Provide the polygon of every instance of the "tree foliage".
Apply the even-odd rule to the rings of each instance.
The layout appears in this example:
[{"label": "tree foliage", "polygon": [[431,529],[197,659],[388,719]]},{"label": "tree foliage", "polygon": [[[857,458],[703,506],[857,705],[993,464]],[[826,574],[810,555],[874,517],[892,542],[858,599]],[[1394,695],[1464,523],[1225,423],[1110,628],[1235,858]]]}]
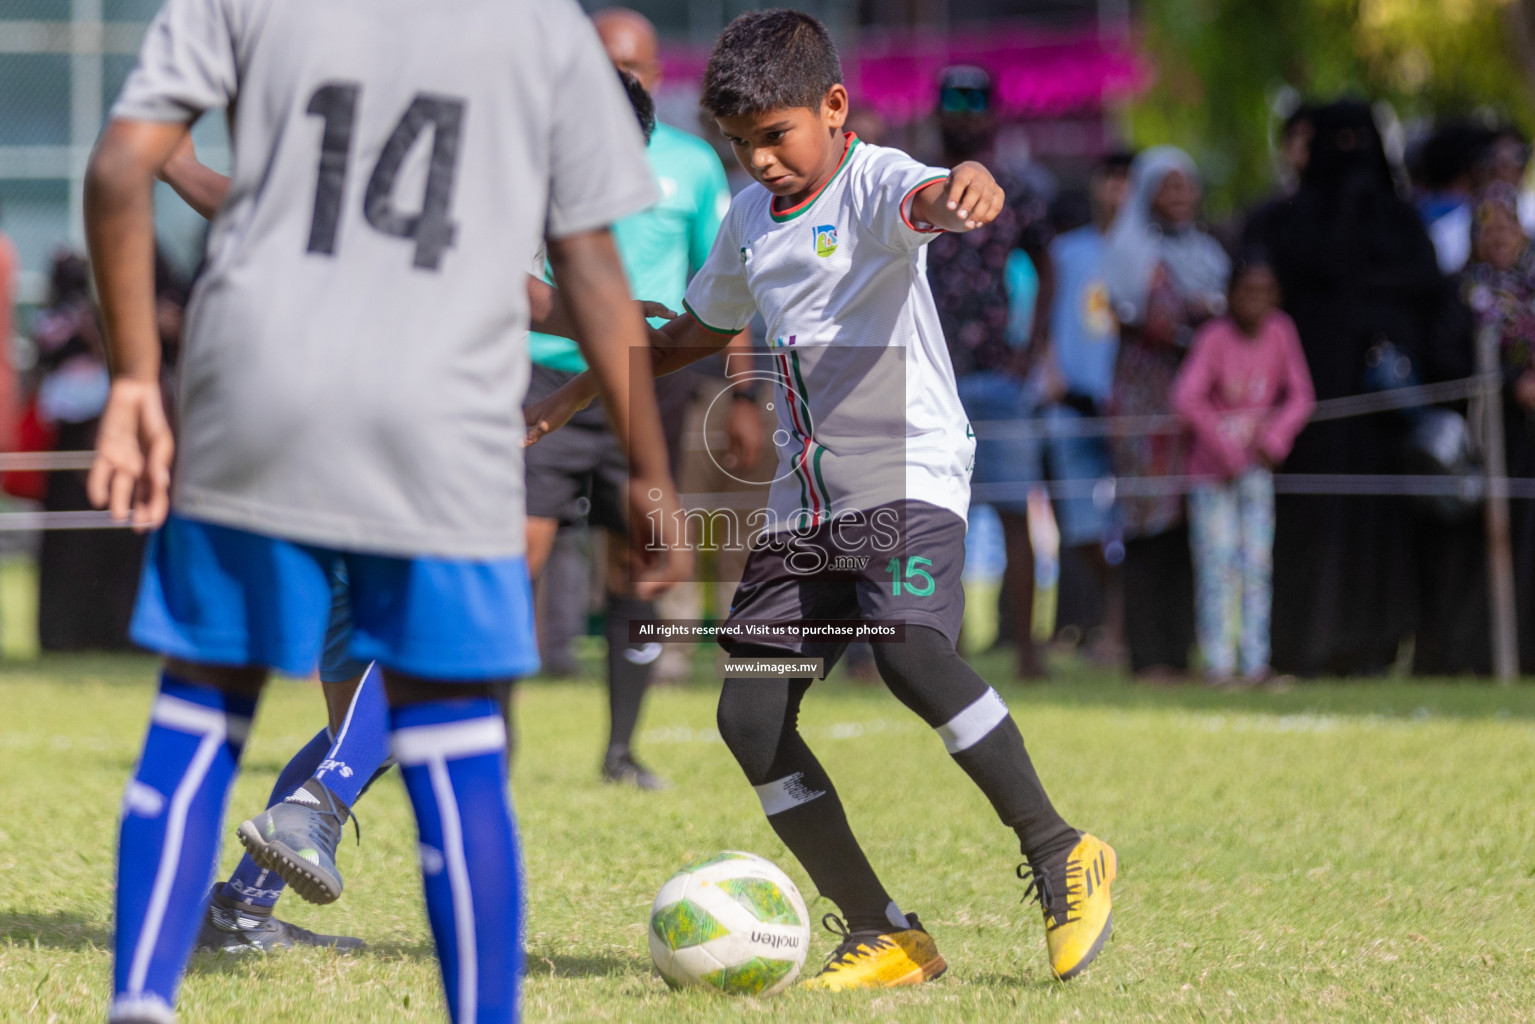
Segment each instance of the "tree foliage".
[{"label": "tree foliage", "polygon": [[1535,39],[1535,0],[1146,0],[1139,6],[1141,40],[1155,67],[1155,83],[1128,112],[1131,135],[1136,144],[1171,142],[1187,147],[1206,172],[1212,206],[1219,211],[1253,200],[1272,182],[1271,139],[1277,127],[1276,99],[1284,93],[1322,101],[1346,94],[1387,102],[1405,122],[1450,115],[1482,115],[1512,119],[1529,131],[1535,124],[1528,42]]}]

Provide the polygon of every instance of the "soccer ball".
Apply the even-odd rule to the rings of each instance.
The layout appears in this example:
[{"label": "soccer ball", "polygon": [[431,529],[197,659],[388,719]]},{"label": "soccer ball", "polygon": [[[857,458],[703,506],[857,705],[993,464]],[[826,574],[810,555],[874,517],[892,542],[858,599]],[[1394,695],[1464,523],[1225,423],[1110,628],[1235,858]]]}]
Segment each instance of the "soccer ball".
[{"label": "soccer ball", "polygon": [[772,995],[794,984],[806,957],[810,934],[806,905],[793,882],[770,861],[747,853],[728,851],[689,864],[661,887],[650,916],[649,945],[655,966],[670,987],[705,986],[736,995]]}]

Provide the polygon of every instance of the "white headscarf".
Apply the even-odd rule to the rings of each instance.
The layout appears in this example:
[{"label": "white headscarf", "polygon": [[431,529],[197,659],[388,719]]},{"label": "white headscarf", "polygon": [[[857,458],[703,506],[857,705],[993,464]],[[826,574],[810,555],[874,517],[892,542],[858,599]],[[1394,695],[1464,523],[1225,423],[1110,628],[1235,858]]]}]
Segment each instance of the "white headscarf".
[{"label": "white headscarf", "polygon": [[1137,324],[1143,319],[1153,277],[1158,266],[1165,266],[1175,290],[1184,298],[1203,298],[1214,308],[1219,308],[1229,276],[1230,261],[1220,244],[1193,225],[1166,227],[1157,222],[1151,210],[1156,194],[1169,174],[1179,172],[1197,186],[1200,176],[1190,155],[1175,146],[1157,146],[1140,153],[1132,164],[1128,196],[1111,227],[1108,237],[1105,272],[1112,309],[1123,324]]}]

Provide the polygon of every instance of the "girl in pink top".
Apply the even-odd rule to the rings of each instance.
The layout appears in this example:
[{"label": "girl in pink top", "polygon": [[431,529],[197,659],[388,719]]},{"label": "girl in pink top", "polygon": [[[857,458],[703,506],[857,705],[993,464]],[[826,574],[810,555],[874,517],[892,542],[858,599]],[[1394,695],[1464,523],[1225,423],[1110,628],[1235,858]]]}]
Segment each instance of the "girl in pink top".
[{"label": "girl in pink top", "polygon": [[1206,323],[1196,334],[1172,388],[1171,406],[1192,431],[1188,473],[1199,479],[1189,498],[1190,534],[1195,571],[1198,636],[1208,678],[1215,683],[1230,682],[1238,671],[1247,682],[1259,682],[1272,674],[1268,665],[1274,508],[1272,470],[1284,460],[1315,406],[1313,387],[1294,324],[1279,308],[1279,286],[1270,266],[1260,258],[1239,260],[1230,278],[1228,315]]}]

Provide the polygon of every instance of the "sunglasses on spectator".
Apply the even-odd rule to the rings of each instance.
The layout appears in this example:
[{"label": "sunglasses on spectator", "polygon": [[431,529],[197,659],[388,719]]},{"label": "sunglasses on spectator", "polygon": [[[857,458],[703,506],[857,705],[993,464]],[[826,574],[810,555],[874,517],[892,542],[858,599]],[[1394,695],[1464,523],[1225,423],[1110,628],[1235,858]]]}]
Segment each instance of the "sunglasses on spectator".
[{"label": "sunglasses on spectator", "polygon": [[946,114],[972,114],[985,113],[990,107],[990,95],[985,89],[948,87],[940,91],[940,111]]}]

